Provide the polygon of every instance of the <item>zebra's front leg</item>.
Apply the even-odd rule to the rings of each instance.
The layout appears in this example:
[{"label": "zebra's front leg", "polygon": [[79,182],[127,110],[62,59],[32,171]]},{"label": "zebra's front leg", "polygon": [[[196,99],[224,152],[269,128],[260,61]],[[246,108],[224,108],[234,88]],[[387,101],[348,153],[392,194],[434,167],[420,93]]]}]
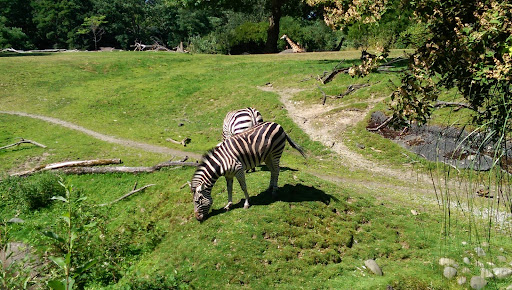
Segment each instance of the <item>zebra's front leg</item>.
[{"label": "zebra's front leg", "polygon": [[233,182],[233,178],[231,177],[226,177],[227,188],[228,196],[228,201],[227,205],[223,208],[227,211],[230,210],[230,209],[232,205],[232,196]]},{"label": "zebra's front leg", "polygon": [[243,191],[245,196],[245,200],[244,207],[245,209],[249,208],[250,204],[249,203],[249,195],[246,187],[245,176],[245,170],[243,169],[239,170],[238,170],[236,174],[236,177]]}]

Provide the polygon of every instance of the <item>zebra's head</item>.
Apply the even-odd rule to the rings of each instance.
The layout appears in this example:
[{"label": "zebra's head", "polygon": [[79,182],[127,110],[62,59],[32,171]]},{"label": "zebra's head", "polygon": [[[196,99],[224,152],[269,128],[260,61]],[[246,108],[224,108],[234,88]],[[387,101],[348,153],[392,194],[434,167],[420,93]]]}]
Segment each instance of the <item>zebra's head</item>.
[{"label": "zebra's head", "polygon": [[196,187],[192,185],[191,188],[193,194],[194,208],[194,215],[198,221],[202,221],[208,214],[211,207],[213,203],[213,200],[210,193],[211,188],[204,186],[204,184],[201,184]]}]

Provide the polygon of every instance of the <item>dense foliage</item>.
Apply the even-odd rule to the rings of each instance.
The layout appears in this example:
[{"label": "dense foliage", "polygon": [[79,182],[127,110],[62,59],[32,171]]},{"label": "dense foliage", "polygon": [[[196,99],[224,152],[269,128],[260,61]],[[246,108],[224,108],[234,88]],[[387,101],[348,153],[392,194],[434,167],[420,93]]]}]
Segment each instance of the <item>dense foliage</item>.
[{"label": "dense foliage", "polygon": [[284,32],[309,51],[338,50],[342,47],[372,47],[381,43],[387,43],[396,47],[406,47],[415,42],[410,41],[406,32],[410,23],[410,12],[395,10],[386,17],[382,17],[379,23],[368,23],[363,19],[355,21],[353,26],[340,30],[333,30],[326,25],[323,18],[323,5],[313,7],[302,1],[172,1],[156,0],[148,1],[132,0],[126,1],[116,0],[110,1],[98,0],[70,1],[0,0],[0,48],[31,49],[64,48],[87,49],[98,49],[102,47],[114,47],[124,49],[132,49],[136,41],[145,44],[152,44],[156,42],[169,48],[177,47],[182,41],[186,49],[194,52],[234,54],[249,53],[276,52],[284,49],[287,43],[278,39]]},{"label": "dense foliage", "polygon": [[488,129],[492,138],[503,138],[512,128],[510,118],[512,107],[510,96],[512,88],[512,1],[435,1],[418,1],[416,11],[417,15],[428,24],[432,36],[411,57],[409,71],[402,80],[401,86],[395,94],[394,108],[397,119],[425,122],[436,108],[440,89],[456,88],[460,96],[468,103],[468,107],[474,112],[474,123]]}]

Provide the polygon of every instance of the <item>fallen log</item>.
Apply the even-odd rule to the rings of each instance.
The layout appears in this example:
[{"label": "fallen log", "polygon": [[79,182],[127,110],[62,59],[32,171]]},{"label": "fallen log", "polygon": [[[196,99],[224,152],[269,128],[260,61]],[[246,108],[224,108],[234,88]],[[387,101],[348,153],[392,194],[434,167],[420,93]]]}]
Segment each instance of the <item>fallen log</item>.
[{"label": "fallen log", "polygon": [[158,171],[164,167],[181,166],[190,166],[195,167],[200,164],[196,162],[169,161],[168,161],[166,162],[160,163],[154,166],[146,167],[142,166],[136,167],[114,166],[104,167],[85,167],[65,168],[59,169],[59,172],[66,174],[94,174],[117,173],[131,173],[135,174],[142,173],[152,173]]},{"label": "fallen log", "polygon": [[0,146],[0,150],[5,149],[12,147],[17,146],[24,143],[29,143],[43,148],[47,148],[48,147],[44,145],[34,141],[22,138],[20,138],[22,139],[18,142],[1,147]]},{"label": "fallen log", "polygon": [[144,190],[149,187],[156,185],[154,184],[149,184],[142,187],[138,189],[136,189],[137,183],[138,182],[136,182],[132,190],[128,193],[122,196],[111,202],[97,205],[97,206],[101,207],[111,205],[120,201],[136,193]]},{"label": "fallen log", "polygon": [[111,164],[120,164],[123,162],[119,159],[97,159],[95,160],[69,161],[44,165],[39,166],[29,170],[22,172],[11,174],[11,176],[19,176],[21,177],[28,176],[40,171],[54,170],[64,168],[68,168],[84,166],[110,165]]}]

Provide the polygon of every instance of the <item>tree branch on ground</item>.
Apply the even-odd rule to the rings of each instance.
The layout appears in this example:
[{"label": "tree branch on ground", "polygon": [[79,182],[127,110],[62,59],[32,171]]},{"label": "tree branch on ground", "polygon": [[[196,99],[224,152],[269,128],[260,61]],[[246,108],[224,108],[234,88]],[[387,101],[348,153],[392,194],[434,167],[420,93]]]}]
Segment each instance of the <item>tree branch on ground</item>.
[{"label": "tree branch on ground", "polygon": [[186,145],[190,143],[191,139],[187,137],[186,139],[185,137],[182,141],[178,141],[171,138],[167,138],[166,141],[171,142],[177,144],[179,144],[185,147],[186,147]]},{"label": "tree branch on ground", "polygon": [[142,187],[138,189],[136,189],[137,185],[137,181],[132,189],[133,190],[128,193],[122,196],[111,202],[97,205],[99,207],[101,207],[111,205],[120,201],[136,193],[144,190],[149,187],[156,185],[154,184],[149,184]]},{"label": "tree branch on ground", "polygon": [[22,138],[20,138],[21,140],[15,143],[1,147],[0,146],[0,150],[5,149],[12,147],[17,146],[24,143],[29,143],[38,146],[42,148],[46,148],[48,147],[44,145],[34,141]]},{"label": "tree branch on ground", "polygon": [[393,116],[388,117],[383,123],[382,123],[378,126],[374,128],[367,128],[368,131],[377,131],[386,126],[393,118]]},{"label": "tree branch on ground", "polygon": [[21,177],[28,176],[40,171],[54,170],[58,169],[74,167],[87,166],[107,165],[114,164],[120,164],[123,162],[119,159],[97,159],[93,160],[69,161],[49,164],[36,167],[27,171],[11,174],[11,176],[19,176]]}]

